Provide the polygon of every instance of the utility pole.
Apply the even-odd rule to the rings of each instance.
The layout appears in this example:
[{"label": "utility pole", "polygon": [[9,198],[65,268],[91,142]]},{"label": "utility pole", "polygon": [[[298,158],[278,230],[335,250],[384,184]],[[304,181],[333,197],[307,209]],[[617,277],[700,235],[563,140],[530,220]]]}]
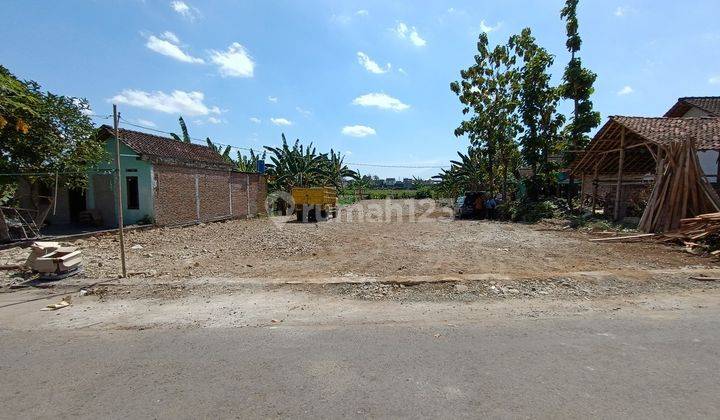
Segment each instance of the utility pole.
[{"label": "utility pole", "polygon": [[114,130],[116,157],[116,192],[117,214],[120,247],[122,275],[123,279],[127,275],[126,270],[125,252],[124,235],[123,209],[122,194],[122,177],[120,153],[120,147],[119,132],[118,128],[120,115],[117,111],[117,107],[114,103],[113,106]]}]

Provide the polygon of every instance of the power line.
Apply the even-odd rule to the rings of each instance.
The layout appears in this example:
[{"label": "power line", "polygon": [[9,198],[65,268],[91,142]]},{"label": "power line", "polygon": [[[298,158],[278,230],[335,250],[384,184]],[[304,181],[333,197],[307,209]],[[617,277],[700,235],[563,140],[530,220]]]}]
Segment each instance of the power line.
[{"label": "power line", "polygon": [[[130,122],[125,119],[120,117],[124,124],[139,128],[142,128],[151,131],[164,134],[171,135],[175,133],[167,131],[161,130],[154,128]],[[216,145],[238,149],[256,152],[261,152],[262,150],[226,144],[214,141],[211,142]],[[195,141],[194,144],[206,145],[206,140],[204,140],[192,137],[189,137],[190,139]]]},{"label": "power line", "polygon": [[[413,169],[443,169],[447,166],[435,166],[413,165],[389,165],[381,164],[359,163],[347,163],[347,165],[352,166],[374,167],[381,168]],[[169,135],[175,134],[174,133],[146,126],[128,121],[121,116],[120,119],[124,124],[154,132]],[[216,142],[211,140],[213,144],[220,146],[255,152],[259,153],[265,150],[232,145]],[[198,138],[188,137],[196,144],[205,145],[207,141]]]},{"label": "power line", "polygon": [[107,169],[105,170],[98,170],[76,171],[67,171],[45,172],[26,172],[4,173],[0,173],[0,176],[30,176],[63,175],[75,175],[98,174],[104,174],[111,173],[115,172],[115,169]]},{"label": "power line", "polygon": [[347,165],[352,166],[378,167],[381,168],[393,168],[416,169],[442,169],[446,167],[442,166],[424,166],[402,165],[388,165],[378,164],[356,163],[347,163]]}]

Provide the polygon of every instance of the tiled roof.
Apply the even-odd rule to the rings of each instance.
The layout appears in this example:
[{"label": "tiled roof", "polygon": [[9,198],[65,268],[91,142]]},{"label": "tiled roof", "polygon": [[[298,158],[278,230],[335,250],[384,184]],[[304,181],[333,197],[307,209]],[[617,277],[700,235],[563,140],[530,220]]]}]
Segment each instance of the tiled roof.
[{"label": "tiled roof", "polygon": [[696,107],[716,117],[720,117],[720,97],[716,96],[712,97],[687,97],[679,98],[677,103],[663,116],[667,117],[680,117],[693,107]]},{"label": "tiled roof", "polygon": [[697,149],[702,150],[720,150],[720,118],[667,118],[663,117],[659,118],[615,116],[610,116],[611,120],[617,122],[636,134],[650,141],[661,144],[666,144],[674,141],[683,140],[691,138],[695,140]]},{"label": "tiled roof", "polygon": [[[169,138],[132,130],[123,129],[119,129],[119,136],[121,141],[140,155],[144,155],[150,158],[172,161],[189,164],[199,164],[224,167],[230,168],[232,166],[224,160],[218,153],[208,147],[195,144],[182,142]],[[114,136],[113,129],[106,125],[101,127],[102,133],[101,135],[105,138]]]}]

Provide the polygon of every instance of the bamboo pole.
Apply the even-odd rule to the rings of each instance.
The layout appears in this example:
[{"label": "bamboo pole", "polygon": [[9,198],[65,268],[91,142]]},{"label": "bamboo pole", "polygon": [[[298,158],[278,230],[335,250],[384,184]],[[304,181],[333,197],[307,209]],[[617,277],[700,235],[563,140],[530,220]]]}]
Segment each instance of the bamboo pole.
[{"label": "bamboo pole", "polygon": [[619,208],[621,196],[622,188],[622,181],[624,165],[625,151],[624,147],[625,143],[625,134],[626,130],[624,126],[621,129],[620,147],[619,156],[619,164],[618,169],[616,190],[613,217],[614,220],[617,221],[619,217]]},{"label": "bamboo pole", "polygon": [[118,227],[120,247],[122,276],[123,278],[127,276],[126,267],[124,235],[123,205],[122,196],[122,185],[121,181],[122,177],[120,151],[119,128],[118,130],[120,116],[117,110],[117,106],[113,103],[114,133],[115,137],[116,161],[116,173],[117,186],[116,191],[118,215]]}]

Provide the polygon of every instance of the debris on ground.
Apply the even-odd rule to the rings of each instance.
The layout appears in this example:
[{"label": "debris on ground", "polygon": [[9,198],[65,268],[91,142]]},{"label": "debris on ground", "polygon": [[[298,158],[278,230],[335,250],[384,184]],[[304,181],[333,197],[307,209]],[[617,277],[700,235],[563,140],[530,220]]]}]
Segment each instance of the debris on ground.
[{"label": "debris on ground", "polygon": [[50,252],[40,256],[35,256],[36,252],[41,252],[45,252],[48,248],[43,248],[39,251],[34,247],[30,258],[35,258],[31,265],[33,271],[40,273],[40,278],[46,280],[59,280],[81,272],[82,264],[82,252],[76,247],[59,247]]},{"label": "debris on ground", "polygon": [[[714,242],[720,241],[720,212],[703,214],[690,218],[682,219],[677,230],[663,234],[660,240],[662,242],[677,242],[685,246],[686,251],[695,254],[701,254],[710,250],[710,246]],[[720,254],[720,250],[715,250],[710,252],[711,256]]]},{"label": "debris on ground", "polygon": [[636,239],[653,237],[657,235],[650,233],[648,234],[640,234],[632,235],[618,236],[602,238],[598,238],[590,239],[591,242],[606,242],[619,241]]},{"label": "debris on ground", "polygon": [[720,278],[718,277],[708,277],[698,276],[694,276],[689,278],[693,280],[704,281],[720,281]]},{"label": "debris on ground", "polygon": [[[598,244],[587,240],[595,234],[570,230],[561,231],[544,229],[548,225],[532,225],[476,220],[440,220],[432,218],[433,202],[414,200],[365,200],[341,209],[339,217],[321,224],[295,223],[292,216],[237,220],[174,228],[166,227],[126,232],[128,246],[141,245],[143,250],[127,252],[127,271],[130,276],[143,278],[142,287],[152,291],[158,285],[200,280],[231,282],[272,283],[291,281],[320,283],[362,278],[453,278],[458,275],[491,274],[511,278],[545,278],[577,272],[674,269],[705,266],[713,262],[653,241],[618,241]],[[120,268],[119,244],[115,235],[101,235],[77,239],[60,245],[72,245],[82,252],[83,278],[95,280],[116,279]],[[20,264],[27,258],[28,248],[13,247],[0,251],[0,264]],[[399,290],[400,286],[360,288],[357,293],[367,294],[370,299]],[[12,270],[0,271],[0,288],[10,288],[20,276]],[[474,296],[475,286],[468,283],[470,291],[448,285],[454,299]],[[156,293],[171,295],[180,293],[170,289]],[[118,289],[111,287],[107,292],[113,294]]]},{"label": "debris on ground", "polygon": [[53,311],[64,308],[71,305],[71,296],[67,296],[64,298],[58,303],[48,305],[41,309],[41,311]]}]

